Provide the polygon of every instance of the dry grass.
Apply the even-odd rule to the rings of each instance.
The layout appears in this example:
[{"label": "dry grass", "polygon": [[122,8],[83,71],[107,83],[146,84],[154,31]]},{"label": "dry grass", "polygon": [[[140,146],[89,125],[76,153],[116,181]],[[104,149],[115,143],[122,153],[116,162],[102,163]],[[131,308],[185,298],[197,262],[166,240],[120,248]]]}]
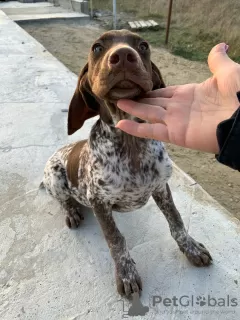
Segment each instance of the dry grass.
[{"label": "dry grass", "polygon": [[[235,60],[240,62],[240,0],[204,0],[200,1],[194,0],[173,0],[173,10],[172,21],[169,45],[169,49],[175,54],[180,55],[193,60],[205,60],[209,51],[213,45],[219,42],[225,42],[229,44],[230,48],[230,56]],[[141,0],[117,0],[118,11],[131,12],[137,17],[154,17],[154,19],[162,23],[166,23],[168,8],[168,0],[150,0],[149,2]],[[148,32],[144,34],[153,45],[163,45],[165,32],[162,29],[161,32]],[[93,0],[93,4],[94,8],[103,9],[111,9],[112,4],[112,0]]]}]

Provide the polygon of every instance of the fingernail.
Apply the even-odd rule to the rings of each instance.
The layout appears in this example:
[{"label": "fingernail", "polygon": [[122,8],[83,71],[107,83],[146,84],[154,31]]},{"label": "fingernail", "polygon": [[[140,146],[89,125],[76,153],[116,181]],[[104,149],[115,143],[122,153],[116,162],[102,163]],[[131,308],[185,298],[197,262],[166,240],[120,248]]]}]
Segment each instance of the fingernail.
[{"label": "fingernail", "polygon": [[225,51],[227,54],[229,47],[229,45],[225,44]]}]

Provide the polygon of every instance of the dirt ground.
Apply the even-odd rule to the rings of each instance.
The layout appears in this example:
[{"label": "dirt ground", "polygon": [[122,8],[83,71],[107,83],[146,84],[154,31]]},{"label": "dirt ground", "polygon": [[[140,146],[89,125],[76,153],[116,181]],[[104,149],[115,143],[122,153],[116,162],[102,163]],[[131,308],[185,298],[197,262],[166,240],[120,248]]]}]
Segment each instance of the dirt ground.
[{"label": "dirt ground", "polygon": [[[171,157],[176,163],[181,168],[198,182],[202,187],[225,207],[237,217],[240,218],[240,174],[222,165],[218,164],[213,155],[185,149],[168,144],[168,150]],[[77,74],[86,62],[89,48],[92,43],[103,31],[95,24],[82,27],[75,23],[66,23],[66,21],[62,23],[43,22],[45,23],[34,23],[22,25],[24,29],[41,43],[55,56],[72,71]],[[158,48],[152,48],[152,59],[160,69],[163,75],[165,82],[169,85],[178,84],[182,84],[190,82],[200,82],[209,77],[209,73],[207,65],[203,63],[190,61],[172,55],[164,49]]]}]

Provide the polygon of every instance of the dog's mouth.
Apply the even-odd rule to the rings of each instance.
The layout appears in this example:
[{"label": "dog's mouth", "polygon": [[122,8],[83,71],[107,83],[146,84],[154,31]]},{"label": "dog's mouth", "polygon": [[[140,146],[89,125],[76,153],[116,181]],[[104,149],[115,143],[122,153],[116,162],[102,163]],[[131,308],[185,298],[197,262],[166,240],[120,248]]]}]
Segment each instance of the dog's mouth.
[{"label": "dog's mouth", "polygon": [[103,100],[106,100],[114,102],[120,99],[133,99],[137,98],[142,94],[152,90],[153,83],[151,78],[148,72],[136,68],[135,73],[128,71],[122,71],[117,73],[104,74],[102,75],[98,84],[93,81],[92,88],[94,94]]},{"label": "dog's mouth", "polygon": [[113,100],[124,99],[131,99],[138,96],[142,93],[143,89],[137,84],[132,81],[128,80],[124,80],[120,81],[113,86],[108,93],[108,97]]}]

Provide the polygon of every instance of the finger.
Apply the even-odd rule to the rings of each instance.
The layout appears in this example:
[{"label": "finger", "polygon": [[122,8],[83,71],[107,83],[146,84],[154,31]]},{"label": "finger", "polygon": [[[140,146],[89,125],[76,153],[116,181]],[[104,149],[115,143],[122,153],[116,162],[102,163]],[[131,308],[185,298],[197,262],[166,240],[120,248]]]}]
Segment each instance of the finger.
[{"label": "finger", "polygon": [[138,123],[133,121],[127,120],[120,120],[116,126],[116,127],[129,134],[139,137],[143,138],[147,138],[166,142],[170,142],[169,141],[167,126],[166,125],[157,123],[158,124]]},{"label": "finger", "polygon": [[138,102],[148,105],[153,105],[158,106],[162,108],[167,109],[167,107],[168,107],[170,103],[170,99],[168,98],[144,98],[139,100],[138,101]]},{"label": "finger", "polygon": [[162,108],[158,106],[145,104],[129,100],[119,100],[117,104],[118,107],[122,110],[134,116],[152,123],[160,122],[164,122],[164,120],[166,116],[166,111]]},{"label": "finger", "polygon": [[178,86],[171,86],[164,88],[148,92],[146,95],[146,97],[153,98],[161,97],[166,98],[171,98],[173,95],[177,87]]},{"label": "finger", "polygon": [[208,64],[210,69],[212,73],[214,73],[220,69],[223,68],[227,68],[233,64],[234,62],[229,58],[227,54],[228,47],[229,46],[224,43],[221,43],[212,48],[212,49],[209,54],[208,59]]}]

